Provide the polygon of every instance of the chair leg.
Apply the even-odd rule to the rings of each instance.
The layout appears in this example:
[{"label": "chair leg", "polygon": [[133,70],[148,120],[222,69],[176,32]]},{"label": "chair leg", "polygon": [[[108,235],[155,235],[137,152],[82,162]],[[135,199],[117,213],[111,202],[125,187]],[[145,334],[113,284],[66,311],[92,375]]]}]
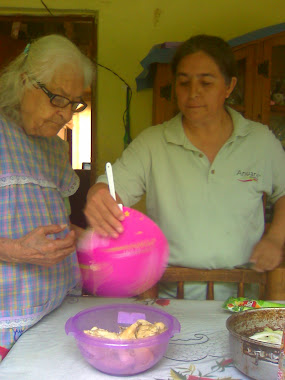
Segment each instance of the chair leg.
[{"label": "chair leg", "polygon": [[264,284],[259,284],[259,297],[258,295],[259,299],[263,300],[261,299],[265,299],[266,288]]},{"label": "chair leg", "polygon": [[184,282],[178,282],[177,285],[177,299],[184,299]]},{"label": "chair leg", "polygon": [[240,282],[238,285],[238,297],[244,297],[244,283]]},{"label": "chair leg", "polygon": [[214,300],[214,283],[212,281],[208,281],[210,282],[207,282],[207,290],[206,299],[209,300]]}]

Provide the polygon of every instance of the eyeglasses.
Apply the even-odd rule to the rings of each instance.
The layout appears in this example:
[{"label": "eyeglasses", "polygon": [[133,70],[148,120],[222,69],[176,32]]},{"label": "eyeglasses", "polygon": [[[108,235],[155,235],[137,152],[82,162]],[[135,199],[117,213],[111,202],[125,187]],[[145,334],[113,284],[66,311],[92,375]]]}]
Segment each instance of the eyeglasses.
[{"label": "eyeglasses", "polygon": [[50,101],[51,104],[60,108],[64,108],[71,104],[71,108],[72,112],[81,112],[86,109],[87,105],[83,100],[84,99],[80,99],[80,101],[72,101],[69,99],[63,96],[50,92],[44,85],[39,82],[35,80],[36,83],[41,90],[49,97]]}]

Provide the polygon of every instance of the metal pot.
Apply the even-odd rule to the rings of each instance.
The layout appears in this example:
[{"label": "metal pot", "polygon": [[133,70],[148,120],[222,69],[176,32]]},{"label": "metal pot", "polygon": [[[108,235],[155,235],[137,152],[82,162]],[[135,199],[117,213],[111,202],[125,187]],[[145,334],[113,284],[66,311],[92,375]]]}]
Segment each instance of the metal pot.
[{"label": "metal pot", "polygon": [[283,330],[285,326],[285,308],[265,308],[263,309],[248,310],[234,314],[227,319],[226,326],[229,332],[229,340],[232,358],[237,369],[253,379],[260,380],[273,380],[277,379],[278,363],[280,352],[280,346],[277,344],[264,343],[250,338],[255,333],[263,331],[266,326],[274,330]]}]

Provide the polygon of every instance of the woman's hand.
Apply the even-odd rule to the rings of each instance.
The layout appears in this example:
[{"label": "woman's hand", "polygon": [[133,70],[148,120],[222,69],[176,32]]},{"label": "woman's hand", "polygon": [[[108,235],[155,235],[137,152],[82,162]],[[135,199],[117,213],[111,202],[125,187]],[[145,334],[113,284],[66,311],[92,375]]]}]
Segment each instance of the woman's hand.
[{"label": "woman's hand", "polygon": [[[110,236],[115,238],[118,237],[121,232],[123,232],[123,227],[121,221],[125,218],[123,213],[118,206],[116,202],[110,194],[109,190],[107,185],[103,183],[98,183],[91,187],[88,193],[86,206],[84,212],[90,226],[95,232],[104,237]],[[122,203],[120,198],[117,196],[119,203]]]},{"label": "woman's hand", "polygon": [[260,272],[276,269],[275,268],[282,262],[284,253],[285,233],[285,196],[283,196],[277,200],[274,206],[274,213],[272,222],[270,224],[268,229],[259,242],[255,245],[250,261],[254,263],[254,269]]},{"label": "woman's hand", "polygon": [[0,260],[12,263],[26,263],[45,266],[48,267],[58,263],[75,251],[75,234],[73,230],[64,238],[53,240],[47,237],[47,235],[59,233],[65,229],[68,225],[50,225],[38,227],[21,238],[13,240],[4,238],[0,240]]},{"label": "woman's hand", "polygon": [[250,261],[254,264],[253,269],[259,272],[269,271],[274,269],[282,262],[283,256],[283,246],[277,241],[269,236],[264,235],[262,239],[254,246],[253,252],[251,256]]}]

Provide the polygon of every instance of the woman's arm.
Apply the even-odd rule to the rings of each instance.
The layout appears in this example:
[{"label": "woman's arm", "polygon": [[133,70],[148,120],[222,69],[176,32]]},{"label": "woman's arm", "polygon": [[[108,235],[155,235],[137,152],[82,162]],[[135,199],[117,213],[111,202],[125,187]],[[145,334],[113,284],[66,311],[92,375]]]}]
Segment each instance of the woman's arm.
[{"label": "woman's arm", "polygon": [[[162,135],[161,131],[154,128],[148,128],[138,135],[123,152],[121,157],[117,159],[113,166],[113,172],[116,192],[116,201],[129,207],[138,202],[146,191],[146,184],[152,164],[152,150],[156,150],[157,144],[155,141]],[[96,184],[89,189],[86,206],[84,211],[89,224],[97,233],[104,237],[111,236],[116,238],[123,231],[123,227],[121,223],[124,219],[124,215],[110,194],[106,176],[99,176]]]},{"label": "woman's arm", "polygon": [[277,200],[274,206],[274,210],[273,219],[267,231],[256,245],[253,250],[252,257],[251,255],[250,261],[254,263],[254,269],[261,272],[275,269],[282,261],[284,252],[285,234],[285,196],[283,196]]}]

